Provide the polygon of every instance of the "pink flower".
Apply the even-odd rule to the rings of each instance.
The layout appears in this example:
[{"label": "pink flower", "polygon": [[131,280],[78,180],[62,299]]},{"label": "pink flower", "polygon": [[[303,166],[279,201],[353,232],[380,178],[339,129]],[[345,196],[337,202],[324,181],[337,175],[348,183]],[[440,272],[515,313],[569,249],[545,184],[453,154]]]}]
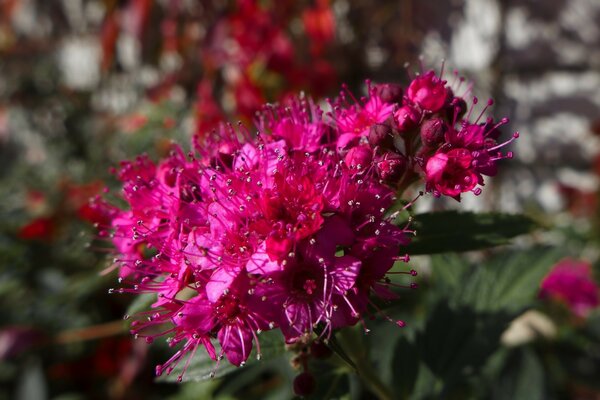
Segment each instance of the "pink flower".
[{"label": "pink flower", "polygon": [[464,149],[454,149],[447,152],[438,152],[428,160],[425,168],[427,184],[428,189],[433,191],[437,195],[445,195],[459,199],[461,193],[473,190],[480,180],[472,165],[473,158],[468,150]]},{"label": "pink flower", "polygon": [[295,243],[317,232],[323,222],[323,217],[321,213],[324,207],[324,200],[322,195],[315,186],[313,181],[307,176],[298,176],[291,174],[285,177],[280,173],[275,173],[272,189],[267,189],[260,201],[263,219],[257,222],[266,224],[259,229],[268,229],[266,236],[266,252],[272,260],[281,260],[292,248]]},{"label": "pink flower", "polygon": [[[497,160],[507,157],[497,151],[508,142],[496,145],[499,124],[448,120],[440,113],[430,116],[438,108],[440,95],[452,95],[432,72],[414,80],[404,99],[401,88],[394,85],[369,86],[369,97],[348,103],[344,93],[330,104],[333,111],[326,113],[307,97],[290,99],[281,105],[265,106],[256,121],[257,135],[240,125],[239,130],[228,124],[218,124],[218,130],[194,137],[194,153],[186,154],[176,146],[168,157],[155,164],[145,156],[121,164],[119,173],[126,210],[108,205],[103,199],[95,199],[92,205],[105,222],[98,234],[103,239],[110,238],[115,249],[122,287],[111,291],[119,293],[153,293],[157,297],[151,308],[132,323],[132,333],[149,341],[166,334],[171,346],[180,345],[180,349],[156,371],[169,373],[185,359],[184,372],[195,352],[202,349],[215,361],[225,357],[236,366],[245,363],[254,347],[260,356],[259,331],[279,328],[289,344],[318,328],[321,337],[331,336],[333,330],[358,323],[373,308],[372,295],[387,300],[397,297],[387,276],[396,261],[409,261],[401,249],[409,243],[409,226],[400,227],[393,223],[398,212],[387,216],[387,211],[396,201],[397,188],[424,177],[427,191],[460,199],[460,193],[479,190],[484,175],[494,174]],[[238,39],[254,46],[263,46],[260,41],[242,35]],[[264,17],[251,3],[245,3],[248,12]],[[221,349],[213,347],[216,339]]]},{"label": "pink flower", "polygon": [[556,264],[549,273],[545,276],[540,285],[540,297],[559,301],[563,303],[576,315],[580,317],[584,317],[588,315],[590,311],[600,305],[600,291],[592,275],[592,268],[590,263],[584,261],[569,259],[563,259]]},{"label": "pink flower", "polygon": [[321,147],[321,143],[324,138],[330,131],[330,127],[323,122],[321,118],[322,111],[309,99],[300,98],[302,99],[293,99],[287,102],[281,107],[269,107],[267,111],[259,122],[259,127],[264,131],[268,131],[272,132],[273,137],[285,140],[286,144],[293,150],[313,152]]},{"label": "pink flower", "polygon": [[379,124],[385,122],[392,114],[394,105],[384,102],[372,89],[369,98],[363,105],[356,104],[346,109],[341,109],[339,113],[335,116],[337,128],[341,131],[337,143],[337,148],[343,148],[354,143],[359,139],[368,135],[371,127],[375,124]]}]

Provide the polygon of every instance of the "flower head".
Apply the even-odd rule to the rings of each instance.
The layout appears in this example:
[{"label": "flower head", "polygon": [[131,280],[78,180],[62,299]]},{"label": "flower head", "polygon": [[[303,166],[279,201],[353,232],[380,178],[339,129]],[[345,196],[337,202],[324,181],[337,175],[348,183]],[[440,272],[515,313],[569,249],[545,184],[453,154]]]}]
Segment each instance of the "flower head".
[{"label": "flower head", "polygon": [[591,265],[587,262],[578,260],[568,259],[563,259],[555,265],[549,273],[545,276],[540,285],[540,296],[564,303],[574,314],[581,317],[585,317],[589,312],[600,304],[600,290],[593,278]]},{"label": "flower head", "polygon": [[[409,261],[402,248],[409,243],[409,226],[400,227],[394,222],[399,213],[386,214],[397,199],[397,191],[413,181],[425,182],[427,191],[456,198],[484,183],[481,175],[491,175],[498,159],[497,124],[459,121],[457,113],[448,121],[445,108],[456,103],[447,99],[451,92],[444,81],[429,72],[411,82],[406,97],[398,85],[368,85],[368,96],[357,101],[346,88],[327,113],[305,96],[264,107],[256,122],[258,134],[223,123],[215,131],[194,138],[194,153],[186,154],[176,145],[169,156],[156,164],[144,156],[122,164],[117,174],[123,185],[121,195],[128,207],[122,210],[96,198],[94,208],[107,222],[102,232],[109,232],[116,251],[122,286],[113,292],[155,293],[154,308],[132,324],[132,332],[150,342],[160,335],[170,335],[169,344],[180,347],[170,360],[157,368],[157,373],[171,373],[178,363],[203,348],[215,361],[225,357],[234,365],[244,365],[254,348],[260,357],[259,331],[279,329],[290,344],[312,334],[328,337],[333,330],[358,323],[371,308],[373,295],[388,300],[396,296],[387,275],[397,261]],[[158,326],[169,327],[157,334]]]}]

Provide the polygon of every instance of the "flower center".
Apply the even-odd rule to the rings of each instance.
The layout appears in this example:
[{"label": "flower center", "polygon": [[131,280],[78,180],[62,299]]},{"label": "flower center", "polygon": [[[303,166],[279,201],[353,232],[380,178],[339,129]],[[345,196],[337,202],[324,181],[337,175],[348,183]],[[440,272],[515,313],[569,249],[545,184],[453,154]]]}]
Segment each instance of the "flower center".
[{"label": "flower center", "polygon": [[315,290],[317,287],[315,280],[311,279],[307,279],[304,284],[303,287],[307,294],[312,295]]},{"label": "flower center", "polygon": [[236,318],[242,311],[238,297],[230,294],[228,294],[221,297],[217,303],[214,310],[215,316],[218,322],[223,323],[229,322],[233,322]]}]

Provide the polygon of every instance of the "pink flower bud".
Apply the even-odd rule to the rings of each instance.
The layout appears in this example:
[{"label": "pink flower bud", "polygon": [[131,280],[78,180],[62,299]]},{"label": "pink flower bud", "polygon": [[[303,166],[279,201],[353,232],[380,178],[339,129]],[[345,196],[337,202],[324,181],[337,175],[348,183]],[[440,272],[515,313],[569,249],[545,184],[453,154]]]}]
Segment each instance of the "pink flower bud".
[{"label": "pink flower bud", "polygon": [[446,102],[447,96],[447,91],[444,81],[437,77],[433,71],[430,71],[425,74],[414,79],[409,86],[407,90],[407,97],[413,102],[419,105],[422,109],[433,112],[437,112],[443,107]]},{"label": "pink flower bud", "polygon": [[394,119],[396,123],[397,127],[400,132],[405,132],[410,130],[416,127],[419,122],[421,118],[421,114],[416,108],[406,105],[397,110],[394,114]]},{"label": "pink flower bud", "polygon": [[354,169],[361,170],[366,168],[371,163],[373,150],[366,146],[358,146],[350,149],[346,155],[345,161],[349,168]]}]

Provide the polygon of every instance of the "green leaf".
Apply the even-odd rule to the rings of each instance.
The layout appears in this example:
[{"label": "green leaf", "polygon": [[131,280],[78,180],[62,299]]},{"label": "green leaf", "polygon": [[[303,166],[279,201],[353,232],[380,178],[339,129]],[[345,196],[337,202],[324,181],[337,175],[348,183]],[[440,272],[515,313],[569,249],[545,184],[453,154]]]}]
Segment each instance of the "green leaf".
[{"label": "green leaf", "polygon": [[495,400],[540,400],[548,398],[545,387],[545,372],[542,364],[536,353],[531,348],[524,348],[516,351],[509,358],[505,366],[503,374],[495,385],[492,391],[491,398]]},{"label": "green leaf", "polygon": [[523,215],[516,215],[497,213],[480,213],[449,211],[426,213],[415,215],[412,227],[417,233],[410,244],[402,250],[412,255],[431,254],[450,252],[462,252],[487,248],[509,243],[512,238],[520,235],[529,233],[540,226],[530,218]]},{"label": "green leaf", "polygon": [[561,369],[569,378],[572,382],[592,388],[596,391],[600,391],[600,381],[597,376],[600,376],[600,342],[596,341],[588,341],[584,338],[575,336],[556,344],[553,350]]},{"label": "green leaf", "polygon": [[514,253],[507,253],[479,266],[475,265],[467,272],[468,276],[464,277],[461,290],[456,291],[456,299],[459,304],[468,305],[477,310],[493,312],[499,310],[516,313],[521,311],[532,304],[536,299],[540,283],[543,278],[561,256],[561,250],[539,247],[528,251],[518,250]]},{"label": "green leaf", "polygon": [[434,374],[445,381],[449,385],[479,371],[489,357],[499,346],[499,340],[502,333],[507,327],[512,317],[504,313],[476,313],[471,309],[464,307],[451,309],[446,301],[442,300],[437,305],[428,318],[425,329],[417,335],[417,347],[420,357]]},{"label": "green leaf", "polygon": [[458,289],[462,290],[462,286],[464,285],[464,279],[469,277],[467,273],[471,267],[470,263],[464,258],[456,254],[438,254],[431,257],[432,276],[435,282],[436,289],[438,292],[443,291],[444,295],[455,293]]},{"label": "green leaf", "polygon": [[[225,376],[241,368],[249,368],[260,363],[264,360],[272,359],[285,353],[285,341],[280,331],[276,330],[272,330],[261,333],[259,337],[261,352],[261,360],[257,360],[256,347],[255,345],[244,367],[237,367],[229,363],[225,358],[221,360],[218,368],[216,368],[217,362],[211,359],[203,349],[199,348],[184,374],[182,378],[184,382],[191,381],[202,381]],[[157,378],[157,382],[176,382],[187,360],[183,359],[170,375],[165,374]]]},{"label": "green leaf", "polygon": [[359,381],[356,375],[350,374],[344,369],[337,368],[333,367],[330,363],[321,361],[316,362],[312,361],[310,365],[310,370],[316,380],[316,384],[315,391],[309,396],[306,398],[313,400],[340,398],[343,396],[348,394],[351,389],[351,384]]},{"label": "green leaf", "polygon": [[[237,399],[242,398],[245,400],[266,400],[287,399],[292,397],[292,382],[297,373],[292,367],[287,357],[277,357],[257,363],[248,368],[238,368],[234,371],[218,381],[218,387],[212,394],[214,399],[224,396]],[[204,381],[203,383],[212,382],[210,381]]]},{"label": "green leaf", "polygon": [[515,313],[521,311],[535,301],[541,280],[555,263],[563,254],[562,250],[544,247],[538,247],[527,250],[516,250],[512,252],[506,252],[482,263],[470,265],[468,261],[455,255],[440,255],[432,257],[432,275],[440,294],[450,300],[451,304],[458,306],[467,306],[474,310],[492,312],[500,310]]},{"label": "green leaf", "polygon": [[412,392],[409,399],[416,400],[435,399],[439,399],[440,397],[438,392],[442,389],[443,384],[424,363],[418,363],[417,378]]},{"label": "green leaf", "polygon": [[412,392],[416,382],[419,368],[419,363],[418,352],[415,346],[402,336],[396,345],[394,352],[394,357],[392,362],[393,376],[393,385],[394,393],[400,398],[407,398],[410,393]]}]

